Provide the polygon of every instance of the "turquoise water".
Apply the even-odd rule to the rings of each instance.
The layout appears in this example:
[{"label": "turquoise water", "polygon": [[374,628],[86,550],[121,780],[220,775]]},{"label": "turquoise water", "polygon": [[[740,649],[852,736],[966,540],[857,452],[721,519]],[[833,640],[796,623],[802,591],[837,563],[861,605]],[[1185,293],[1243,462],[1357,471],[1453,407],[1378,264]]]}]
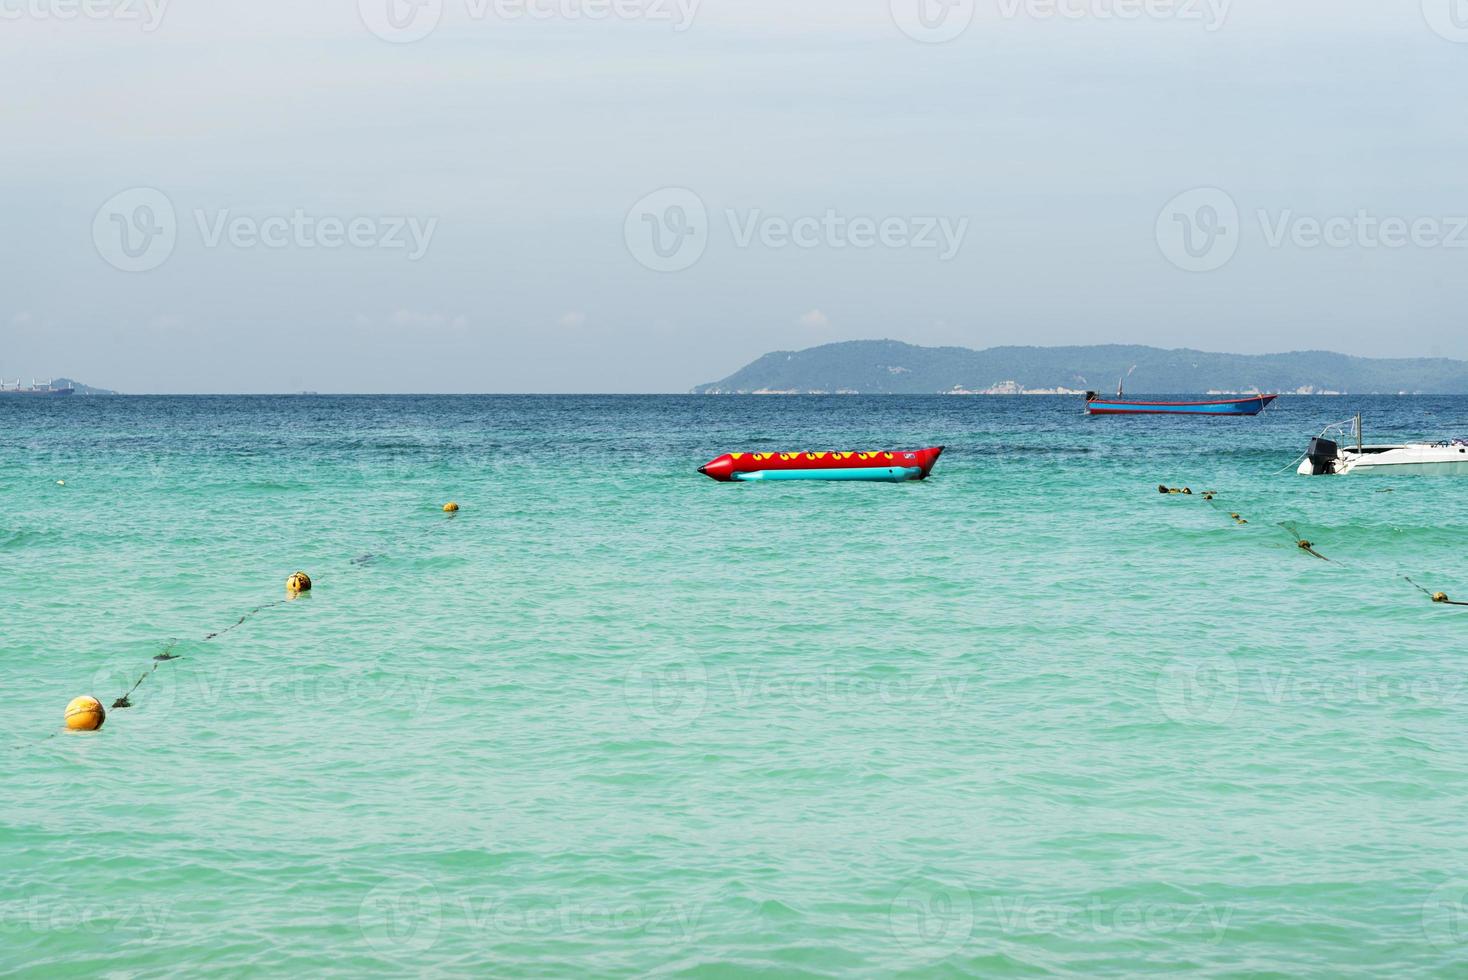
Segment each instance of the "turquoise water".
[{"label": "turquoise water", "polygon": [[[1299,478],[1284,469],[1322,425],[1363,408],[1372,437],[1468,435],[1468,399],[1288,399],[1259,420],[1085,420],[1075,398],[665,398],[236,398],[0,400],[0,670],[0,973],[54,977],[174,973],[561,976],[1461,976],[1468,968],[1468,685],[1461,664],[1468,610],[1432,604],[1401,576],[1468,600],[1468,484],[1448,478]],[[904,448],[949,445],[930,482],[900,485],[717,485],[693,471],[725,450]],[[89,692],[111,704],[167,650],[181,658],[161,663],[98,734],[57,734],[66,701]],[[309,597],[282,603],[285,576],[301,568],[316,580]],[[1157,494],[1159,482],[1218,491],[1217,501]],[[1279,522],[1292,522],[1331,563],[1303,554]]]}]

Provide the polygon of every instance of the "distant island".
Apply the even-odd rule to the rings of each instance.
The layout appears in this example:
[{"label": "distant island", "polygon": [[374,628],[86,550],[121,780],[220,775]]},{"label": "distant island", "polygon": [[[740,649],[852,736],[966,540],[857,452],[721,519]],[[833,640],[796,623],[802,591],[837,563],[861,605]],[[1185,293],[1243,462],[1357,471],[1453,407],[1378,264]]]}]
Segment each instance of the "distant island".
[{"label": "distant island", "polygon": [[1128,392],[1223,394],[1262,392],[1308,395],[1378,394],[1468,394],[1468,362],[1441,358],[1373,359],[1322,351],[1245,355],[1121,345],[1046,347],[1001,347],[979,350],[957,347],[927,348],[890,340],[837,342],[804,350],[770,352],[723,380],[694,387],[693,394],[913,394],[1002,395],[1080,394],[1088,390],[1112,392],[1124,376]]},{"label": "distant island", "polygon": [[90,386],[74,380],[65,378],[56,378],[52,383],[52,387],[59,388],[73,388],[76,395],[118,395],[116,391]]}]

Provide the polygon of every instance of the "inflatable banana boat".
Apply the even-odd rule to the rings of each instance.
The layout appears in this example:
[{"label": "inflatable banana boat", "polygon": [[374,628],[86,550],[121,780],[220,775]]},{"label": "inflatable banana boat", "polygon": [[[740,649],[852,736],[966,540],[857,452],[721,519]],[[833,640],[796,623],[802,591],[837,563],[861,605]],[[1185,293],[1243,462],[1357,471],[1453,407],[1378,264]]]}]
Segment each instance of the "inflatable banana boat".
[{"label": "inflatable banana boat", "polygon": [[808,480],[898,482],[926,479],[945,447],[934,447],[912,451],[795,453],[728,453],[700,468],[699,472],[719,482],[754,482]]}]

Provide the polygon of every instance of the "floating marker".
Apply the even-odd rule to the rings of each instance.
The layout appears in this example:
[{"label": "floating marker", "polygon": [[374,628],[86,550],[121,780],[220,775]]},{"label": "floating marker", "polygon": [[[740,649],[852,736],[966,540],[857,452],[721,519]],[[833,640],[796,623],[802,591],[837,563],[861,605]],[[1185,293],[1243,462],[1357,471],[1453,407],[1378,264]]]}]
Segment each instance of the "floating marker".
[{"label": "floating marker", "polygon": [[74,699],[67,705],[64,717],[66,728],[73,731],[95,731],[101,728],[106,719],[106,713],[100,701],[90,696],[81,696]]},{"label": "floating marker", "polygon": [[308,574],[302,571],[298,571],[290,576],[287,580],[286,585],[287,592],[293,595],[296,595],[310,591],[312,587],[312,582]]},{"label": "floating marker", "polygon": [[455,502],[448,502],[443,507],[443,511],[447,513],[455,513],[460,510],[460,506]]}]

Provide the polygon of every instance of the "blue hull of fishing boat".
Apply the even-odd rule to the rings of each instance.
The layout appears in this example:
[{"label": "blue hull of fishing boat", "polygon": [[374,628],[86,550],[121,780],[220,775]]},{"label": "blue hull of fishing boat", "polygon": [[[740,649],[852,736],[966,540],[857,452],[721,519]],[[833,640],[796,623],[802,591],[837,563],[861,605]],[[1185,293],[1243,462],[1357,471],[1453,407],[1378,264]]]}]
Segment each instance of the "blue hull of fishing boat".
[{"label": "blue hull of fishing boat", "polygon": [[1087,402],[1088,414],[1097,415],[1177,414],[1184,415],[1237,416],[1256,416],[1279,396],[1273,395],[1260,395],[1247,398],[1199,402],[1154,402],[1094,399]]}]

